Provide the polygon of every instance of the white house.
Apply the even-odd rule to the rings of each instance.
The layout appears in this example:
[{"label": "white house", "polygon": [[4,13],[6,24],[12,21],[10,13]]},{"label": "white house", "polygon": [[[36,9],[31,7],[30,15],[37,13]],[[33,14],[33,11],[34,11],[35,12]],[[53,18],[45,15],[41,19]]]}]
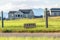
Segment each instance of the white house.
[{"label": "white house", "polygon": [[17,11],[10,11],[8,14],[8,18],[11,19],[23,18],[34,18],[34,13],[32,9],[21,9]]}]

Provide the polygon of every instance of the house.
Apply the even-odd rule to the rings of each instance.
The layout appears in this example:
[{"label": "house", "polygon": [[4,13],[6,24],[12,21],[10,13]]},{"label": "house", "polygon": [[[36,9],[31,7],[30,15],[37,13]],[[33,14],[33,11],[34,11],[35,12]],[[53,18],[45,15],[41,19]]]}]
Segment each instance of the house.
[{"label": "house", "polygon": [[24,18],[34,18],[34,13],[32,9],[21,9],[17,11],[11,11],[8,13],[8,17],[9,19],[13,19]]},{"label": "house", "polygon": [[60,16],[60,8],[51,8],[50,11],[50,15],[53,16]]}]

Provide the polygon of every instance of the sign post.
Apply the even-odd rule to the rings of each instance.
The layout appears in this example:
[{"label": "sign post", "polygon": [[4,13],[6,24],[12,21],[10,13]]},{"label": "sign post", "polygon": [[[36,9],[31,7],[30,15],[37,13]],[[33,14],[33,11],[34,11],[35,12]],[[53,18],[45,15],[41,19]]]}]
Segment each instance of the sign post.
[{"label": "sign post", "polygon": [[48,15],[47,10],[48,12],[47,8],[45,8],[45,12],[46,20],[46,28],[48,28]]},{"label": "sign post", "polygon": [[4,22],[3,15],[3,11],[1,11],[2,19],[2,29],[4,26]]}]

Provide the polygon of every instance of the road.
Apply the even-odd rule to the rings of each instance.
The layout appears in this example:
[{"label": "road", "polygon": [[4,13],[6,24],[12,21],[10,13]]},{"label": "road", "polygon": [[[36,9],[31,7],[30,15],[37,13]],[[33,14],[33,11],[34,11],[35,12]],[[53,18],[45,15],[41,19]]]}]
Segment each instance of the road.
[{"label": "road", "polygon": [[0,33],[0,37],[60,37],[60,33]]}]

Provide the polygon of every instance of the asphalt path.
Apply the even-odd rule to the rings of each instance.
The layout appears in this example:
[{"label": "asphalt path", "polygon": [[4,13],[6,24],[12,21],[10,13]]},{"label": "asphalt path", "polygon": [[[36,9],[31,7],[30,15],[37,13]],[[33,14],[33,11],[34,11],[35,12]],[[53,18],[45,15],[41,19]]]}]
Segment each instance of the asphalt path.
[{"label": "asphalt path", "polygon": [[60,33],[0,33],[0,37],[60,37]]}]

